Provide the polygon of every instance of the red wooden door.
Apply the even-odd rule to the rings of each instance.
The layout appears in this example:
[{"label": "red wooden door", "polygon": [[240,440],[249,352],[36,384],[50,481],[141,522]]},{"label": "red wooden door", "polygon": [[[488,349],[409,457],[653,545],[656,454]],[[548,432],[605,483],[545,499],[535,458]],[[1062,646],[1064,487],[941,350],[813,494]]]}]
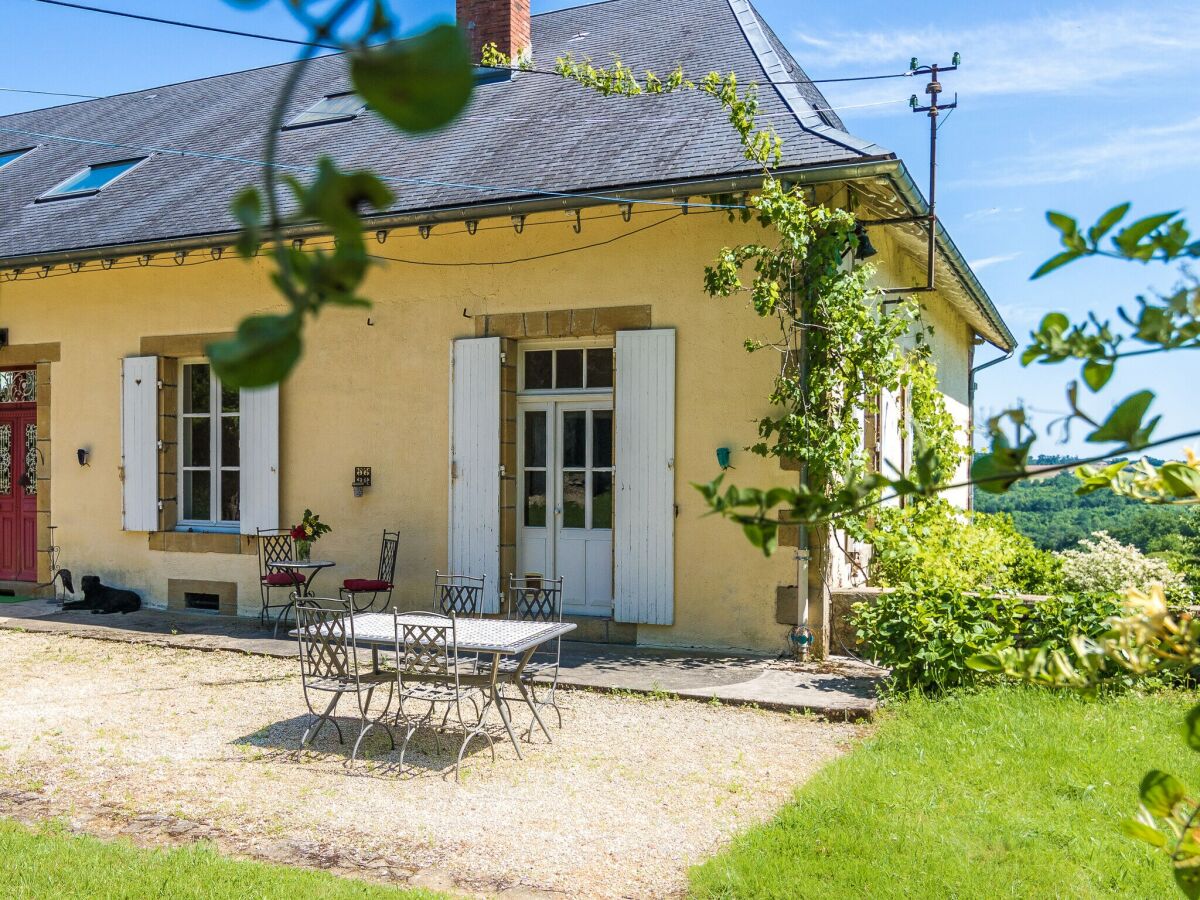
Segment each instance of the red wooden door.
[{"label": "red wooden door", "polygon": [[[34,581],[36,577],[36,526],[38,450],[36,443],[36,406],[29,402],[0,402],[0,580]],[[26,373],[0,373],[0,376],[22,375]],[[0,401],[5,392],[0,383]]]}]

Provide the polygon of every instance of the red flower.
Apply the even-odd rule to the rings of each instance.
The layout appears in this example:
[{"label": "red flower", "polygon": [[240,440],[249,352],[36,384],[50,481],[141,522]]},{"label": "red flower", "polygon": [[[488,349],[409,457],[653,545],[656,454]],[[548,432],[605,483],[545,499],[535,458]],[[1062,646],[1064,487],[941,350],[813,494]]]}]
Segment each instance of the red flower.
[{"label": "red flower", "polygon": [[298,525],[291,528],[290,534],[293,539],[301,541],[307,539],[303,525]]}]

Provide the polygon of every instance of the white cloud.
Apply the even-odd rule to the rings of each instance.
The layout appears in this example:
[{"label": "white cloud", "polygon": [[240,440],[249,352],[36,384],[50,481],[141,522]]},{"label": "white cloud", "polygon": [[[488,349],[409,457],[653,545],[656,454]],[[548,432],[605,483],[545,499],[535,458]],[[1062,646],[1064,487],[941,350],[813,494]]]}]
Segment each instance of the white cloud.
[{"label": "white cloud", "polygon": [[998,207],[988,207],[966,213],[961,217],[966,221],[973,221],[991,219],[1009,219],[1017,216],[1024,211],[1022,207],[1014,207],[1010,208]]},{"label": "white cloud", "polygon": [[1195,148],[1200,140],[1200,115],[1168,124],[1126,128],[1114,132],[1107,130],[1067,147],[1049,143],[1031,146],[1019,155],[990,164],[988,173],[962,179],[957,183],[972,186],[1031,186],[1081,181],[1098,177],[1135,178],[1195,167]]},{"label": "white cloud", "polygon": [[980,259],[969,261],[968,265],[973,270],[977,272],[996,265],[1012,261],[1020,256],[1020,251],[1011,253],[986,257]]},{"label": "white cloud", "polygon": [[[944,87],[952,95],[955,90],[974,99],[990,96],[1028,96],[1032,101],[1050,94],[1079,95],[1102,89],[1147,90],[1146,76],[1170,71],[1175,80],[1196,69],[1200,46],[1200,4],[1162,3],[1112,10],[1081,7],[1019,20],[1001,20],[954,30],[934,24],[909,30],[851,31],[815,35],[795,30],[792,35],[799,60],[809,69],[845,68],[854,74],[906,69],[911,55],[924,62],[948,61],[955,50],[963,53],[963,67],[945,78]],[[923,93],[925,78],[827,85],[834,106],[866,103]]]}]

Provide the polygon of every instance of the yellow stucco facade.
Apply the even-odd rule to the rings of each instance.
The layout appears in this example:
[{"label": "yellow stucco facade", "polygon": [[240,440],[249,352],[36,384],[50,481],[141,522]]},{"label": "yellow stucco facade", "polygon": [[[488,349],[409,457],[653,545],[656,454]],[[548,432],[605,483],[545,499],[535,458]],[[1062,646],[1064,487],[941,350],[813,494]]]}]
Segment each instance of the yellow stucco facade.
[{"label": "yellow stucco facade", "polygon": [[[304,357],[280,394],[280,519],[289,525],[309,506],[335,529],[313,551],[338,563],[314,585],[331,591],[345,577],[373,577],[383,528],[400,530],[395,600],[403,608],[429,608],[434,568],[447,566],[450,354],[454,339],[476,336],[475,317],[505,313],[637,305],[650,306],[652,327],[676,329],[675,498],[674,625],[638,627],[638,643],[773,651],[781,648],[786,628],[775,621],[775,588],[795,581],[795,563],[788,551],[765,560],[731,524],[709,516],[691,483],[707,481],[717,473],[716,447],[733,447],[731,482],[766,486],[795,476],[741,449],[753,441],[776,361],[770,353],[746,354],[743,339],[771,337],[771,323],[759,320],[743,301],[710,299],[703,291],[702,272],[720,247],[760,235],[759,226],[731,223],[721,215],[639,206],[628,224],[610,207],[585,212],[579,235],[561,212],[531,215],[520,235],[504,219],[486,220],[472,237],[458,224],[439,225],[427,241],[413,229],[397,230],[371,250],[396,260],[376,267],[363,292],[375,302],[371,310],[329,309],[307,327]],[[269,262],[195,252],[179,266],[166,254],[144,267],[87,265],[77,274],[60,265],[46,278],[0,282],[0,326],[8,327],[12,348],[0,351],[0,366],[23,345],[58,341],[62,354],[51,366],[50,511],[63,566],[139,591],[149,605],[163,605],[172,579],[235,581],[239,613],[257,616],[260,601],[257,560],[245,537],[241,554],[154,549],[178,544],[122,529],[121,359],[141,353],[143,337],[231,331],[244,315],[282,308],[268,281]],[[936,356],[954,412],[966,426],[972,331],[934,295],[926,295]],[[892,264],[880,239],[881,280],[895,284],[917,275]],[[357,499],[350,488],[355,465],[373,467],[373,486]],[[508,265],[466,265],[531,257],[542,257]],[[76,449],[89,450],[89,466],[78,465]]]}]

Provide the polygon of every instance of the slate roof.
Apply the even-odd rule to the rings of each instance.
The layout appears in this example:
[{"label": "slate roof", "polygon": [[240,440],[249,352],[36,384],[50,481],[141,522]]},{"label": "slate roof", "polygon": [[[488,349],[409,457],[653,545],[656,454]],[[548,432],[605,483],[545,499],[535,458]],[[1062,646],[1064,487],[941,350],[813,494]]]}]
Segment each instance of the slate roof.
[{"label": "slate roof", "polygon": [[[291,67],[290,63],[0,117],[0,151],[36,144],[36,149],[0,171],[0,259],[231,232],[238,228],[228,209],[232,194],[258,178],[269,109]],[[605,97],[556,77],[523,73],[506,82],[480,85],[467,113],[447,129],[425,137],[399,134],[369,112],[352,121],[284,132],[280,137],[280,162],[305,168],[326,153],[344,167],[371,167],[388,179],[396,194],[395,213],[528,198],[540,191],[587,192],[752,172],[717,103],[696,93],[641,98]],[[848,136],[834,113],[814,111],[829,106],[814,84],[772,88],[764,60],[797,81],[807,76],[745,0],[609,0],[532,17],[535,62],[548,69],[565,52],[606,64],[616,51],[633,69],[666,72],[681,64],[688,74],[735,71],[742,82],[759,81],[762,122],[771,121],[783,139],[787,165],[825,165],[891,157],[886,150]],[[137,148],[158,148],[142,164],[96,196],[36,204],[33,199],[88,164],[145,155]],[[341,55],[317,58],[295,93],[289,118],[328,93],[349,89]],[[76,143],[17,132],[100,142]],[[182,155],[171,150],[205,154],[208,158]]]}]

